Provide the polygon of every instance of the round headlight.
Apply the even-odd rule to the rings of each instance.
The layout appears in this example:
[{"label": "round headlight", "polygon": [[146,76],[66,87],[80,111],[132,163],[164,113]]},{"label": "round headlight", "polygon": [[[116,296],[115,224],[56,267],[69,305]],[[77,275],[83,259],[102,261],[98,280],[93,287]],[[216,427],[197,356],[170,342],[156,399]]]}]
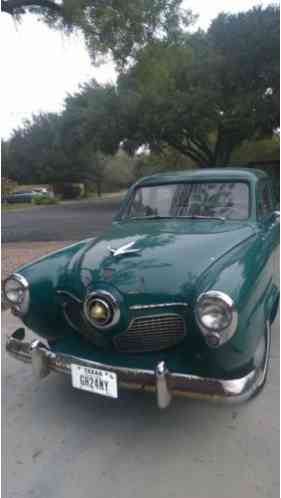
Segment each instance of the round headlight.
[{"label": "round headlight", "polygon": [[22,275],[14,274],[5,281],[3,288],[4,296],[7,302],[11,305],[14,312],[18,314],[25,314],[29,306],[29,286],[27,281]]},{"label": "round headlight", "polygon": [[104,329],[112,326],[116,324],[120,317],[120,310],[116,300],[111,294],[105,291],[97,291],[88,295],[84,304],[84,311],[87,318],[89,322],[97,328]]},{"label": "round headlight", "polygon": [[197,301],[195,313],[198,325],[203,334],[206,341],[210,346],[215,347],[220,346],[226,342],[232,337],[236,330],[238,317],[233,301],[228,295],[218,291],[210,291],[200,295]]}]

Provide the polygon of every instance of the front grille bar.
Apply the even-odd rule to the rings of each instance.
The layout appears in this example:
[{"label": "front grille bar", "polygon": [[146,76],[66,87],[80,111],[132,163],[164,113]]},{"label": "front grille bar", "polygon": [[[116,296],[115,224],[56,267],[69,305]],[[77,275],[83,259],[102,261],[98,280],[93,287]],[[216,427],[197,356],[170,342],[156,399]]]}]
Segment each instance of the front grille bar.
[{"label": "front grille bar", "polygon": [[186,330],[184,318],[176,314],[167,314],[163,315],[154,315],[147,317],[138,317],[133,320],[126,331],[115,337],[113,341],[117,350],[121,352],[146,352],[164,350],[175,346],[181,342],[186,336]]}]

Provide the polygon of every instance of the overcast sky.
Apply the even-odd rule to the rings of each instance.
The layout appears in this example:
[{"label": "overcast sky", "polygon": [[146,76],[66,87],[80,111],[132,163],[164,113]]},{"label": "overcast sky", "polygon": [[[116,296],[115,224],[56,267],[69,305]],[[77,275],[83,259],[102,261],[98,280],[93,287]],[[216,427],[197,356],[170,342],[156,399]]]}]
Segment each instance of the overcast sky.
[{"label": "overcast sky", "polygon": [[[22,120],[39,111],[57,111],[61,109],[65,96],[77,90],[80,83],[94,77],[100,82],[115,79],[115,73],[111,63],[96,69],[91,64],[82,37],[74,36],[68,37],[58,32],[51,30],[41,22],[37,21],[35,16],[30,15],[24,16],[21,24],[16,24],[8,14],[2,13],[0,17],[0,38],[2,47],[1,94],[1,134],[6,139],[13,129],[22,123]],[[184,0],[183,5],[199,15],[198,25],[206,30],[211,21],[221,11],[235,12],[249,9],[258,3],[265,5],[278,2],[275,0],[259,2],[255,0],[213,0],[209,3],[205,0]]]}]

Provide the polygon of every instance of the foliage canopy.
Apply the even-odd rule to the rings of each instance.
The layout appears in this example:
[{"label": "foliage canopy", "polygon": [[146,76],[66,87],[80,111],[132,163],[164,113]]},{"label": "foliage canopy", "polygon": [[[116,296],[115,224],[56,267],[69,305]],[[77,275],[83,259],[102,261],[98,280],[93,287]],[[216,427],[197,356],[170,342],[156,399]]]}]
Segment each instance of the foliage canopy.
[{"label": "foliage canopy", "polygon": [[179,35],[183,26],[190,23],[192,19],[191,12],[180,8],[182,0],[66,0],[58,1],[54,0],[1,0],[1,9],[19,20],[25,13],[30,12],[36,14],[51,27],[69,32],[77,28],[83,32],[89,52],[94,62],[98,57],[110,53],[119,65],[123,66],[129,57],[133,57],[138,49],[153,39],[176,39]]},{"label": "foliage canopy", "polygon": [[[207,32],[199,31],[194,33],[176,32],[170,27],[171,36],[165,39],[152,39],[136,52],[131,64],[121,72],[116,85],[111,84],[99,85],[94,80],[81,86],[79,92],[66,98],[64,111],[59,114],[40,114],[14,132],[10,140],[4,144],[5,164],[7,176],[18,181],[47,183],[63,181],[94,181],[100,186],[104,180],[105,170],[110,157],[119,152],[117,164],[120,168],[120,148],[132,155],[139,153],[133,162],[135,176],[160,167],[170,169],[194,166],[207,167],[218,165],[226,165],[233,159],[253,156],[265,159],[260,143],[267,143],[267,151],[275,155],[279,142],[271,149],[279,124],[279,50],[279,25],[280,11],[276,5],[265,8],[257,7],[247,12],[234,15],[222,14],[215,19]],[[173,2],[174,7],[178,6],[180,2]]]},{"label": "foliage canopy", "polygon": [[279,105],[279,21],[280,15],[279,8],[272,6],[265,9],[259,7],[238,15],[220,14],[207,32],[183,35],[181,43],[167,45],[163,42],[153,42],[140,51],[133,67],[119,78],[118,87],[122,108],[126,107],[128,99],[135,102],[130,104],[130,123],[123,138],[129,150],[134,150],[145,143],[153,149],[160,149],[166,144],[173,147],[193,160],[202,167],[228,163],[234,150],[245,141],[270,136],[279,125],[280,110]]}]

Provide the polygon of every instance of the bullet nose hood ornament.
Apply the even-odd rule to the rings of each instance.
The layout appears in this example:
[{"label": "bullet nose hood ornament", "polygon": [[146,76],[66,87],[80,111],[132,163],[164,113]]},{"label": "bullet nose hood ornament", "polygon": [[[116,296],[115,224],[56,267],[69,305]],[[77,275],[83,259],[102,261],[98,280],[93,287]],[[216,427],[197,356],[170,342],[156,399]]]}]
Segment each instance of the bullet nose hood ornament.
[{"label": "bullet nose hood ornament", "polygon": [[108,249],[110,252],[114,257],[118,256],[122,256],[128,254],[136,254],[140,252],[140,249],[132,249],[135,243],[135,241],[134,241],[124,245],[117,249],[115,249],[110,246],[108,246]]}]

